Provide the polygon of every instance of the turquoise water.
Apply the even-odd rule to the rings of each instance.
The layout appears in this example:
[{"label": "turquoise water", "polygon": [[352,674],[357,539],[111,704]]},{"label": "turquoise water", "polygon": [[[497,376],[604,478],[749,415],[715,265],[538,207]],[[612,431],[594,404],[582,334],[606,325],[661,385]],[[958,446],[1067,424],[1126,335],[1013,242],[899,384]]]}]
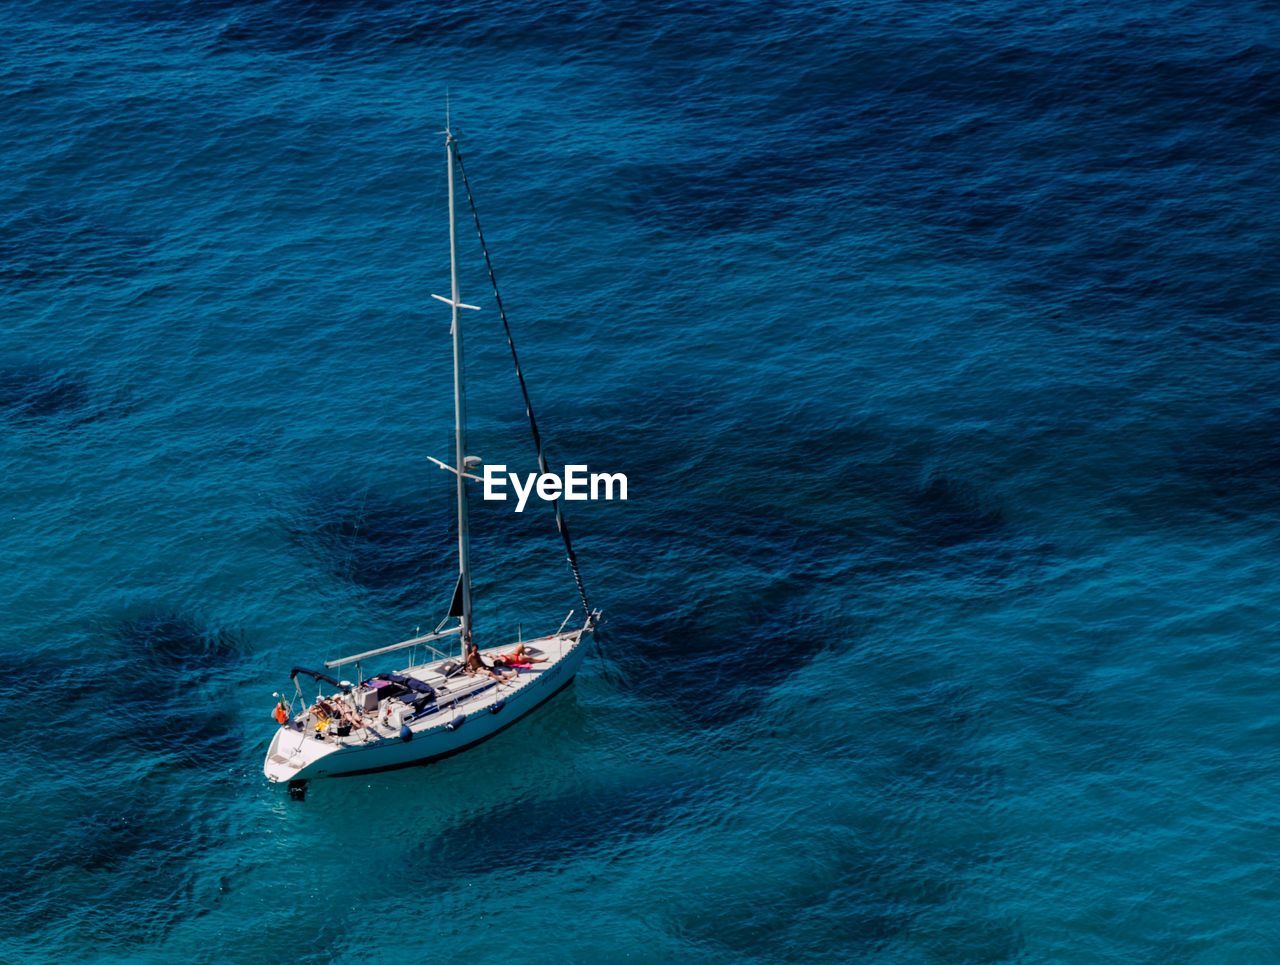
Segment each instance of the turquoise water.
[{"label": "turquoise water", "polygon": [[[1276,956],[1280,586],[1280,345],[1276,338],[1277,22],[1270,4],[688,6],[227,2],[11,4],[0,10],[0,420],[3,424],[0,649],[7,717],[2,958],[261,962],[445,957],[454,961],[764,960],[1257,962]],[[588,588],[609,619],[577,685],[505,735],[437,766],[315,785],[301,806],[261,778],[273,699],[291,667],[390,642],[437,623],[452,591],[451,486],[425,459],[450,452],[448,312],[427,296],[449,284],[441,128],[445,84],[552,460],[629,474],[630,500],[568,507]],[[577,599],[548,513],[474,504],[477,627],[496,638],[553,629]],[[496,313],[488,300],[467,331],[472,451],[527,472],[532,456]],[[470,234],[463,233],[463,297],[480,302],[488,286]]]}]

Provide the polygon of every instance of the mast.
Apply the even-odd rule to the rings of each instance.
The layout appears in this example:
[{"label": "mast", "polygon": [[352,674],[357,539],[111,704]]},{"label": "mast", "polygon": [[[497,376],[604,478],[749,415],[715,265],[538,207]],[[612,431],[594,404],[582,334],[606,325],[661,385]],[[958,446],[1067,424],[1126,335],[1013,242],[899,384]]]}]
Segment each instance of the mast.
[{"label": "mast", "polygon": [[472,622],[472,595],[469,553],[469,522],[465,478],[465,406],[463,342],[459,314],[460,303],[457,265],[454,187],[454,141],[447,116],[445,136],[447,159],[451,279],[451,297],[454,382],[456,491],[458,527],[459,588],[461,599],[460,625],[463,648],[471,640]]}]

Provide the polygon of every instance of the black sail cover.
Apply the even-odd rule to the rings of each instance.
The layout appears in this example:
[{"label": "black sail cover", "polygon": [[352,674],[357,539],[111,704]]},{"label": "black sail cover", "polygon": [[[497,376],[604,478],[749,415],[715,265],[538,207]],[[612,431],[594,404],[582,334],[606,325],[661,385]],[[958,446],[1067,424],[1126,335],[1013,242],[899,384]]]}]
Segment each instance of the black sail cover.
[{"label": "black sail cover", "polygon": [[449,611],[447,616],[454,617],[462,617],[464,612],[463,605],[463,592],[462,577],[460,575],[456,585]]}]

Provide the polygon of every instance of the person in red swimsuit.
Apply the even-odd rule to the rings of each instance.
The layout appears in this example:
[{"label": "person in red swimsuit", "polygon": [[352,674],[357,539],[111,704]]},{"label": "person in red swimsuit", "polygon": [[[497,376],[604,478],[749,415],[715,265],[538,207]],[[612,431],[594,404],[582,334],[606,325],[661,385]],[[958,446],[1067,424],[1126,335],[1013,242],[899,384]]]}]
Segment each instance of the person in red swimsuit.
[{"label": "person in red swimsuit", "polygon": [[494,659],[508,666],[524,669],[530,668],[536,663],[549,661],[547,657],[535,657],[523,643],[519,643],[513,652],[499,655]]}]

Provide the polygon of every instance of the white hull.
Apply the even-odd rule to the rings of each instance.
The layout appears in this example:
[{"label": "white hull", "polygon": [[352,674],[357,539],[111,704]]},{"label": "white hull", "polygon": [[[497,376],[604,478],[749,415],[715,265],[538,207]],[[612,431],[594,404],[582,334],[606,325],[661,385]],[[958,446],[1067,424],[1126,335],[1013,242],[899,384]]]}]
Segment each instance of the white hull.
[{"label": "white hull", "polygon": [[[280,727],[272,741],[264,763],[264,773],[271,782],[289,782],[386,770],[424,763],[457,753],[498,733],[549,699],[574,679],[584,657],[588,630],[577,630],[529,642],[548,656],[548,662],[518,671],[518,678],[504,687],[488,687],[482,692],[448,703],[442,698],[440,712],[407,725],[412,739],[405,741],[398,728],[382,725],[368,727],[344,738],[321,738],[306,728]],[[431,664],[402,671],[409,676],[429,675],[435,668]],[[462,714],[466,720],[454,730],[448,727]]]}]

